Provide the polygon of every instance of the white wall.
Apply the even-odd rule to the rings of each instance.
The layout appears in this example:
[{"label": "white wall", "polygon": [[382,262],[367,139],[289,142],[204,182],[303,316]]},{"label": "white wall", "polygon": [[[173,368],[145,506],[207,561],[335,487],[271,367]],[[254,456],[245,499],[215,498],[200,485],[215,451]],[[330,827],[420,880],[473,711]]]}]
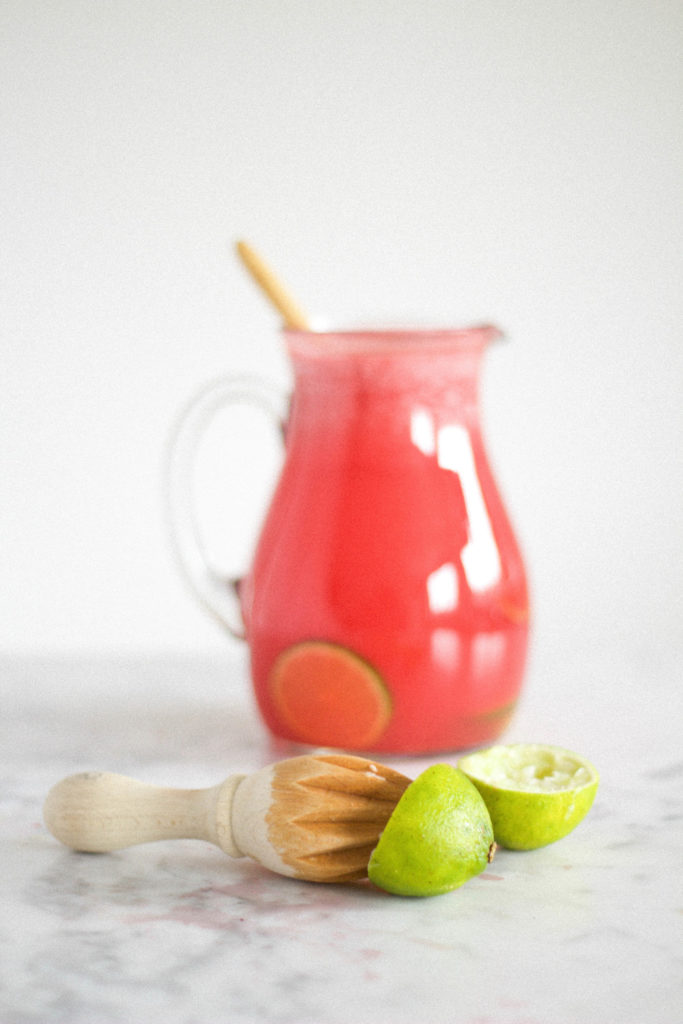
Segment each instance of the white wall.
[{"label": "white wall", "polygon": [[[285,383],[288,374],[272,315],[232,256],[233,239],[245,235],[271,259],[309,310],[336,320],[414,319],[458,323],[484,318],[501,324],[511,340],[491,351],[484,377],[489,448],[530,562],[541,638],[666,638],[681,633],[681,194],[682,168],[680,55],[683,43],[683,10],[677,0],[346,0],[113,0],[5,0],[0,6],[1,220],[0,647],[3,651],[223,651],[228,642],[186,594],[170,557],[161,501],[162,454],[173,416],[196,386],[227,371],[261,373]],[[224,558],[236,560],[240,525]],[[215,505],[227,498],[216,483]]]}]

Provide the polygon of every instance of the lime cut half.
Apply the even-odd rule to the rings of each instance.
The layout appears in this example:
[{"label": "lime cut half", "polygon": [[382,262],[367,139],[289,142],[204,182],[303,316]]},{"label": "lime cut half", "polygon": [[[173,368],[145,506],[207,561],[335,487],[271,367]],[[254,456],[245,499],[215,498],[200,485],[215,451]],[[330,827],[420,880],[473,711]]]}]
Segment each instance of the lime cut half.
[{"label": "lime cut half", "polygon": [[535,744],[495,745],[463,757],[457,766],[475,785],[485,802],[492,820],[496,843],[509,849],[528,850],[547,845],[564,837],[582,821],[592,806],[599,782],[598,772],[590,762],[572,751],[554,746]]},{"label": "lime cut half", "polygon": [[448,764],[435,764],[422,773],[406,789],[397,804],[370,858],[367,875],[375,885],[397,895],[424,897],[442,894],[453,890],[484,870],[492,858],[495,847],[491,822],[485,804],[476,789],[463,773]]}]

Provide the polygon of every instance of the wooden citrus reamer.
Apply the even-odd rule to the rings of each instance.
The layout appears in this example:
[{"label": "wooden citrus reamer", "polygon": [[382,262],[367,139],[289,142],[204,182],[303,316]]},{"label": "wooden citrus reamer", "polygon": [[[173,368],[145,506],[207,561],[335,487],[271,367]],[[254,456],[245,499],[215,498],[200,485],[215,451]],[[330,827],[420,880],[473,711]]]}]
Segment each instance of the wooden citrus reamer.
[{"label": "wooden citrus reamer", "polygon": [[321,882],[346,882],[366,876],[369,858],[395,806],[411,780],[391,768],[358,756],[342,755],[304,755],[270,765],[250,775],[233,775],[218,785],[207,789],[169,789],[142,783],[125,776],[104,772],[88,772],[69,776],[51,789],[44,804],[44,819],[51,833],[68,847],[85,852],[107,852],[150,841],[184,838],[208,840],[232,857],[249,856],[272,871],[292,877]]}]

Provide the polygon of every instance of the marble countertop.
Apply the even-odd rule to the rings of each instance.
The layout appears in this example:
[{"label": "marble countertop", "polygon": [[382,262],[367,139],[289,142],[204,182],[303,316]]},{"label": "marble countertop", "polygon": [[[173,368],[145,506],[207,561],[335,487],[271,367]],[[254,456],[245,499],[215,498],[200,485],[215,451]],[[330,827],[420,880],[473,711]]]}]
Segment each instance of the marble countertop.
[{"label": "marble countertop", "polygon": [[[0,868],[0,1024],[106,1024],[162,1020],[167,1024],[415,1024],[655,1024],[683,1019],[682,781],[680,660],[665,646],[634,646],[569,646],[556,656],[552,673],[537,664],[514,722],[502,739],[554,742],[585,753],[602,773],[598,795],[591,814],[568,838],[530,854],[500,850],[489,870],[450,895],[422,900],[398,899],[363,885],[348,887],[302,883],[270,874],[248,859],[232,860],[211,845],[189,840],[150,844],[107,855],[75,854],[56,843],[42,823],[41,805],[48,788],[67,773],[106,768],[167,786],[210,786],[236,771],[249,771],[288,753],[269,744],[252,706],[241,660],[205,661],[177,658],[68,660],[6,659],[0,665],[0,754],[2,765]],[[431,761],[382,759],[413,776]]]}]

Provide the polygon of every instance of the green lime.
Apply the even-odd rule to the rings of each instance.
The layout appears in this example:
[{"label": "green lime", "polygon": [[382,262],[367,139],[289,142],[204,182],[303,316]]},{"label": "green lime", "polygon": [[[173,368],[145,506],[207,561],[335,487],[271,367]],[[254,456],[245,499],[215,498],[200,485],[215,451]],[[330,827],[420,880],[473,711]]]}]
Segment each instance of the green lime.
[{"label": "green lime", "polygon": [[405,790],[388,821],[370,858],[368,873],[370,880],[379,887],[395,894],[407,896],[428,896],[442,894],[458,887],[472,877],[482,872],[492,857],[494,848],[493,831],[488,811],[477,790],[462,772],[450,765],[436,764],[424,771]]},{"label": "green lime", "polygon": [[493,825],[496,843],[512,849],[529,850],[555,842],[573,830],[588,813],[596,794],[599,778],[597,771],[586,759],[564,748],[535,744],[514,744],[509,746],[499,745],[467,755],[458,762],[458,767],[469,777],[481,794],[489,811]]}]

